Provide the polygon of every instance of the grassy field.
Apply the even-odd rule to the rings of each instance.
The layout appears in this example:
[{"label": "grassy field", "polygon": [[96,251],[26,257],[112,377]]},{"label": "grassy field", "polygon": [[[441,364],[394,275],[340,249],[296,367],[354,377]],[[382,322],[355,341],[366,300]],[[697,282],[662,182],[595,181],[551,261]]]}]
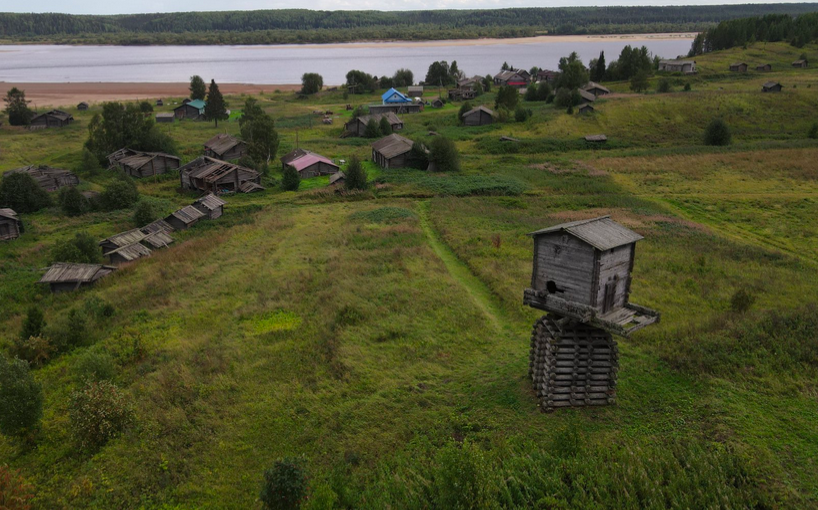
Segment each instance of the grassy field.
[{"label": "grassy field", "polygon": [[[588,117],[570,116],[543,103],[525,104],[535,112],[529,121],[463,129],[455,124],[458,104],[405,117],[404,136],[428,142],[430,130],[454,139],[462,153],[462,170],[454,176],[365,166],[377,187],[344,197],[323,191],[327,178],[306,179],[299,191],[230,196],[223,217],[176,234],[176,245],[120,269],[90,290],[56,296],[37,285],[53,245],[83,230],[100,239],[133,227],[130,210],[65,217],[56,207],[23,216],[27,232],[14,242],[0,244],[0,350],[10,348],[31,305],[40,306],[52,331],[63,331],[71,309],[88,316],[88,334],[82,346],[54,358],[34,372],[46,395],[42,425],[34,446],[0,436],[0,462],[18,470],[35,488],[34,508],[262,508],[258,497],[263,472],[279,457],[302,457],[310,475],[309,508],[800,508],[818,506],[818,322],[816,318],[818,178],[818,141],[806,137],[818,114],[818,71],[782,68],[806,49],[770,44],[700,56],[691,92],[681,92],[682,77],[672,93],[629,94],[624,83]],[[527,375],[530,328],[542,313],[522,306],[522,292],[530,280],[532,243],[526,233],[555,223],[607,214],[646,237],[637,248],[631,301],[662,311],[662,322],[619,341],[620,371],[616,406],[541,413]],[[378,96],[345,98],[331,91],[305,101],[287,92],[254,96],[276,120],[283,154],[298,145],[334,158],[370,157],[369,140],[338,137],[349,115],[343,105],[375,102]],[[68,409],[71,393],[81,386],[79,365],[93,353],[108,353],[117,365],[114,380],[135,401],[136,423],[97,452],[80,451],[71,434]],[[0,171],[36,162],[70,169],[78,166],[89,120],[102,107],[94,105],[69,128],[37,131],[0,127]],[[218,132],[238,133],[237,121],[219,124],[184,122],[161,126],[177,143],[183,162],[199,156],[203,142]],[[165,214],[192,201],[172,176],[139,182],[139,190]],[[704,126],[718,115],[733,129],[733,144],[718,148],[701,144]],[[728,62],[773,62],[774,73],[739,76],[723,72]],[[113,176],[80,174],[80,189],[101,189]],[[606,132],[609,146],[592,148],[580,136]],[[782,94],[761,94],[760,84],[771,79],[786,85]],[[323,125],[313,110],[334,110],[334,125]],[[748,310],[734,304],[739,291],[753,298]],[[521,139],[521,144],[498,144],[504,134]],[[240,110],[244,97],[228,97],[232,110]],[[95,313],[106,302],[115,309],[109,317]],[[493,107],[491,92],[478,101]]]}]

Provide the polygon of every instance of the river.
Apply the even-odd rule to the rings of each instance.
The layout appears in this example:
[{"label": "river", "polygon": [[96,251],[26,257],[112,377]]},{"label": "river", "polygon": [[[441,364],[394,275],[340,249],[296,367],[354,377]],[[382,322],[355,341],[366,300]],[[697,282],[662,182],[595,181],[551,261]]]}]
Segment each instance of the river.
[{"label": "river", "polygon": [[585,63],[604,50],[607,62],[614,60],[625,45],[646,46],[654,54],[667,59],[686,54],[690,47],[693,34],[674,34],[670,36],[606,36],[602,37],[562,36],[504,40],[359,43],[315,45],[229,46],[102,46],[12,45],[0,46],[0,81],[15,83],[115,82],[136,83],[156,82],[171,83],[187,82],[194,73],[224,83],[269,84],[297,84],[304,72],[317,72],[323,76],[325,84],[342,84],[348,70],[357,69],[377,76],[392,75],[399,67],[413,70],[416,82],[422,80],[430,63],[438,60],[457,61],[458,67],[468,75],[496,74],[504,62],[519,68],[529,69],[534,66],[556,70],[559,58],[576,51]]}]

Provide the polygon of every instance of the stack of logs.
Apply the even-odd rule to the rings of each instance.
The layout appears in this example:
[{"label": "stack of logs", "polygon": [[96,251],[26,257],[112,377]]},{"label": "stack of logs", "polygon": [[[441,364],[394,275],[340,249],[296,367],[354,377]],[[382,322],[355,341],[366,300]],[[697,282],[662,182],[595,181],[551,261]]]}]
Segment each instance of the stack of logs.
[{"label": "stack of logs", "polygon": [[532,332],[529,372],[543,411],[551,411],[559,407],[607,405],[615,403],[618,365],[618,348],[610,333],[576,321],[553,314],[541,317],[535,324]]}]

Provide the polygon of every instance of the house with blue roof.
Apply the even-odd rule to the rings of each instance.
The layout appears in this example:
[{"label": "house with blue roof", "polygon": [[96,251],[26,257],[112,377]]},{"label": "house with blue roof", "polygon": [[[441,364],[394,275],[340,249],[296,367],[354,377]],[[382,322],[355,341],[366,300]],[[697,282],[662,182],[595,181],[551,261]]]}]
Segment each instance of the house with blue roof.
[{"label": "house with blue roof", "polygon": [[391,104],[410,103],[413,101],[405,95],[394,88],[390,88],[389,90],[382,95],[382,100],[384,105]]},{"label": "house with blue roof", "polygon": [[204,116],[205,105],[206,105],[205,101],[197,99],[198,100],[193,100],[174,108],[174,117],[178,119],[184,119],[201,120]]}]

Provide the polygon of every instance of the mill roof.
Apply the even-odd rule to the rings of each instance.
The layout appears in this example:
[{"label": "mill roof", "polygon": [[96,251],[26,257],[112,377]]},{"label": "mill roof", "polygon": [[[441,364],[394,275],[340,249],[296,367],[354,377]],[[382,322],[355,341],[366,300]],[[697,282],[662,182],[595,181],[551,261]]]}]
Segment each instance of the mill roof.
[{"label": "mill roof", "polygon": [[566,232],[589,244],[600,251],[604,251],[641,240],[642,236],[614,221],[608,215],[597,218],[577,221],[560,224],[530,233],[532,237],[560,232]]},{"label": "mill roof", "polygon": [[205,142],[204,146],[209,149],[218,154],[223,154],[243,142],[234,136],[223,133],[222,134],[218,134],[206,142]]},{"label": "mill roof", "polygon": [[170,215],[181,221],[186,224],[190,224],[206,215],[198,209],[190,205],[188,205],[179,210],[176,211]]},{"label": "mill roof", "polygon": [[396,134],[391,134],[373,143],[372,144],[372,148],[388,159],[408,152],[412,149],[413,143],[411,140]]},{"label": "mill roof", "polygon": [[128,246],[128,245],[142,241],[147,235],[141,230],[137,228],[114,235],[99,242],[99,246],[110,243],[120,247]]},{"label": "mill roof", "polygon": [[582,89],[578,89],[578,92],[582,98],[590,102],[594,102],[596,100],[596,96],[593,94],[587,91]]},{"label": "mill roof", "polygon": [[67,263],[57,262],[47,269],[46,273],[39,281],[39,283],[89,283],[105,276],[117,269],[115,267],[96,264],[87,264]]},{"label": "mill roof", "polygon": [[120,247],[107,253],[106,253],[107,257],[115,253],[127,261],[132,261],[151,254],[151,250],[147,247],[138,242]]},{"label": "mill roof", "polygon": [[225,205],[227,202],[212,193],[209,194],[196,200],[196,204],[200,204],[209,210],[214,210]]}]

